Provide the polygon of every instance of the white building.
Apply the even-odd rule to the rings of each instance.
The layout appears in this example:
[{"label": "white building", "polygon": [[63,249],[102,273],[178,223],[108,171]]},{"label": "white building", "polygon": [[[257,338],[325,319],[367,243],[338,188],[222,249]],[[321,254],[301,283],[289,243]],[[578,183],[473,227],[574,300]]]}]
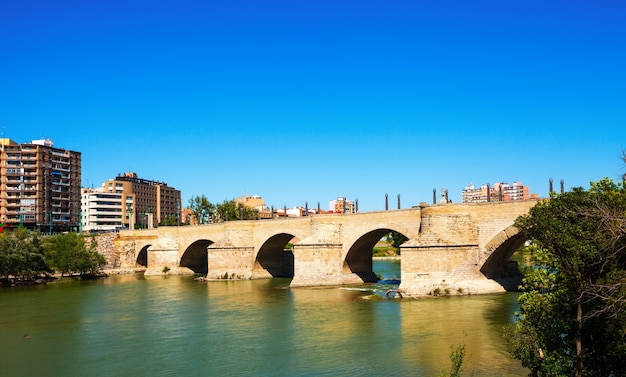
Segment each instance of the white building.
[{"label": "white building", "polygon": [[473,185],[466,186],[462,192],[462,203],[478,203],[492,201],[502,201],[525,200],[530,198],[529,187],[524,185],[520,182],[515,181],[511,186],[505,182],[496,182],[492,185],[486,184],[482,184],[480,189]]},{"label": "white building", "polygon": [[329,212],[336,213],[356,213],[356,208],[355,203],[349,200],[345,197],[338,197],[337,199],[329,202]]},{"label": "white building", "polygon": [[87,232],[103,232],[120,230],[123,226],[122,193],[106,192],[103,187],[92,189],[85,188],[81,189],[81,219],[82,231]]},{"label": "white building", "polygon": [[[312,209],[308,209],[308,215],[307,213],[307,209],[299,206],[294,206],[294,207],[286,209],[286,216],[289,217],[298,217],[309,216],[315,214],[316,211]],[[285,216],[285,209],[283,208],[279,208],[275,210],[275,212],[279,217],[281,216]]]}]

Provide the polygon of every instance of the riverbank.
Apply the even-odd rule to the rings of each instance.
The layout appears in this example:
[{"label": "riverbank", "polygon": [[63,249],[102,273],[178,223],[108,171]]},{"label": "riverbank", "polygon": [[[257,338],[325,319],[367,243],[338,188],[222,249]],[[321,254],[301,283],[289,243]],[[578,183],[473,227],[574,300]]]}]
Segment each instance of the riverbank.
[{"label": "riverbank", "polygon": [[81,275],[77,273],[71,274],[66,274],[62,275],[58,272],[26,279],[10,277],[0,279],[0,287],[30,286],[51,283],[64,279],[92,279],[105,278],[111,275],[134,274],[143,270],[113,269],[105,269],[107,270],[102,270],[98,273]]},{"label": "riverbank", "polygon": [[[60,272],[47,275],[40,276],[29,279],[15,279],[11,277],[8,280],[4,278],[0,279],[0,287],[24,286],[50,283],[65,278],[73,278],[82,277],[78,274],[66,275],[61,276]],[[82,276],[84,278],[105,278],[112,275],[124,275],[141,273],[145,272],[145,268],[131,269],[113,268],[101,269],[101,273],[96,275]],[[374,260],[381,261],[387,261],[400,260],[400,256],[382,256],[380,257],[373,257]]]},{"label": "riverbank", "polygon": [[399,256],[382,256],[376,257],[376,256],[372,258],[376,260],[399,260],[402,258]]}]

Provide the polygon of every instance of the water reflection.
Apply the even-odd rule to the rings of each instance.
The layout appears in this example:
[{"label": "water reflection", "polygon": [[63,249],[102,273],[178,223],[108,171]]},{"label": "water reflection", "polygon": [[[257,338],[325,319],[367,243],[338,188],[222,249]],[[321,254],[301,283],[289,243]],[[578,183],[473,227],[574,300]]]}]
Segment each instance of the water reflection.
[{"label": "water reflection", "polygon": [[[525,375],[525,371],[504,354],[499,328],[508,321],[516,307],[514,294],[415,300],[364,300],[363,296],[385,289],[374,286],[363,287],[367,292],[332,288],[314,289],[308,288],[288,289],[289,279],[238,281],[199,282],[183,277],[145,277],[129,275],[88,282],[71,282],[40,287],[0,291],[3,313],[0,319],[0,355],[11,355],[0,359],[0,375],[79,375],[87,373],[92,376],[131,375],[169,376],[181,374],[192,375],[288,376],[351,375],[403,375],[436,376],[449,364],[450,346],[467,343],[468,357],[466,371],[475,370],[477,376]],[[394,266],[381,266],[392,271]]]}]

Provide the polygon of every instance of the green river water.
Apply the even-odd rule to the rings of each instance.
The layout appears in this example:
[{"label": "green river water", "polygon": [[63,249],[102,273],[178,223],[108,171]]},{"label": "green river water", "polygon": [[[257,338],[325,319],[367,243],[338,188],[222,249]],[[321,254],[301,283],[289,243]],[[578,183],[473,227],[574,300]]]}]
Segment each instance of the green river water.
[{"label": "green river water", "polygon": [[[466,343],[467,355],[463,375],[486,376],[525,376],[528,372],[506,354],[500,328],[510,321],[517,307],[517,293],[412,300],[405,299],[363,300],[364,296],[384,292],[389,287],[380,285],[357,288],[288,288],[289,279],[199,282],[190,277],[144,277],[140,275],[118,275],[91,281],[66,281],[37,286],[0,289],[0,376],[438,376],[443,368],[449,368],[451,347]],[[387,278],[399,276],[399,261],[374,261],[374,271]]]}]

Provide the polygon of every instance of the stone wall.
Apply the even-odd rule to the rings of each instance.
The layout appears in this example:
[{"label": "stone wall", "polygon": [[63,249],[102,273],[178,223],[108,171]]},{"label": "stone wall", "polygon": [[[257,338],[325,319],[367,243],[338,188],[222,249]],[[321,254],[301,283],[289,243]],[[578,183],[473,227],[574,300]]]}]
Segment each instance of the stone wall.
[{"label": "stone wall", "polygon": [[274,220],[242,221],[183,227],[164,227],[148,230],[136,230],[98,236],[99,247],[110,267],[131,270],[137,268],[137,258],[147,251],[147,265],[146,274],[193,273],[189,268],[179,266],[187,250],[194,250],[199,243],[208,246],[208,278],[219,278],[225,276],[245,279],[272,276],[281,268],[282,259],[257,261],[257,256],[285,243],[294,237],[292,286],[305,285],[348,284],[360,281],[370,281],[367,273],[371,274],[371,249],[385,233],[395,229],[409,239],[401,248],[402,289],[411,294],[425,294],[437,288],[469,293],[483,293],[504,288],[485,276],[481,270],[486,263],[492,276],[498,271],[498,265],[507,262],[507,251],[513,250],[517,243],[516,230],[512,228],[515,219],[535,205],[536,200],[528,201],[473,204],[459,204],[427,205],[411,209],[352,214],[319,215],[302,218]]},{"label": "stone wall", "polygon": [[[106,261],[106,265],[102,268],[106,270],[112,269],[116,269],[120,268],[120,253],[115,244],[114,240],[118,238],[119,234],[117,233],[105,233],[94,236],[94,238],[97,243],[97,252],[102,255],[103,255]],[[92,237],[86,237],[85,240],[87,246],[91,244]]]}]

